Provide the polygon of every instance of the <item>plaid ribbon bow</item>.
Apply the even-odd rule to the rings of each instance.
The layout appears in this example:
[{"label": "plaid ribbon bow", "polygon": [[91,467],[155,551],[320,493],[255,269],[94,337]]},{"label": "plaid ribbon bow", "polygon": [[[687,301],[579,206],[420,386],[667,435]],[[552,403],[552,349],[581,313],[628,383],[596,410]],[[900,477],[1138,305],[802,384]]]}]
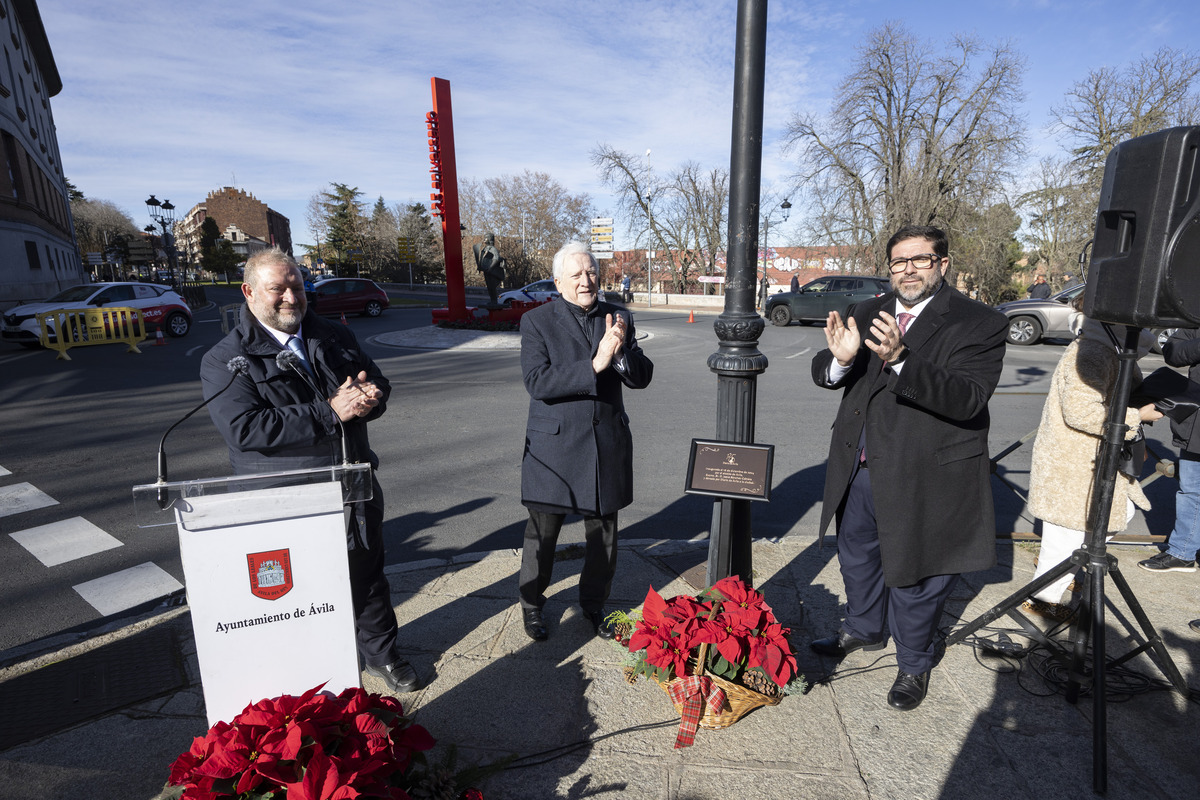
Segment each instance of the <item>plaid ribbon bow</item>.
[{"label": "plaid ribbon bow", "polygon": [[681,706],[681,722],[675,745],[676,749],[692,746],[702,714],[705,703],[713,713],[719,713],[725,703],[725,693],[721,688],[714,686],[712,680],[707,676],[687,676],[671,682],[668,688],[673,703]]}]

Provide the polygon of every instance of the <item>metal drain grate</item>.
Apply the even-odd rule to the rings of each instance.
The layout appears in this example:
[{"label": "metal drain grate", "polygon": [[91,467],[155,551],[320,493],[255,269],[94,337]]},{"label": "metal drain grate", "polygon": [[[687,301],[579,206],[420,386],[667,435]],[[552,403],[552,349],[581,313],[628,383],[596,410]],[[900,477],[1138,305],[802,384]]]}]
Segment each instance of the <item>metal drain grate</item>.
[{"label": "metal drain grate", "polygon": [[186,686],[186,676],[175,633],[168,625],[144,631],[130,637],[0,683],[0,750],[31,741],[139,702]]}]

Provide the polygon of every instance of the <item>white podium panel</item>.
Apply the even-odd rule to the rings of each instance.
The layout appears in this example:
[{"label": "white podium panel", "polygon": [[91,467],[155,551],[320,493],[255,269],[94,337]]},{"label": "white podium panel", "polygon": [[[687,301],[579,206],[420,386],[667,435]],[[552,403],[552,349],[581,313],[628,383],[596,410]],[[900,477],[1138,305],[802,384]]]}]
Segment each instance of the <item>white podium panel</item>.
[{"label": "white podium panel", "polygon": [[252,702],[285,694],[297,695],[323,682],[331,693],[360,685],[347,557],[342,487],[338,481],[187,498],[175,504],[182,560],[209,725],[231,719]]}]

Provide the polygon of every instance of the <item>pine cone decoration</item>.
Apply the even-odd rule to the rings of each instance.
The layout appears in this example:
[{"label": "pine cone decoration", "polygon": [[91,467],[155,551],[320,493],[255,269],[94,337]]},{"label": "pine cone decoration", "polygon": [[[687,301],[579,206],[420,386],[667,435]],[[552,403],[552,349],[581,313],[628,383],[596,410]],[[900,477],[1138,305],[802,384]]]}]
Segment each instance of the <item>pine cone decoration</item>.
[{"label": "pine cone decoration", "polygon": [[612,627],[616,640],[621,643],[627,645],[632,633],[632,625],[626,622],[622,622],[614,625]]},{"label": "pine cone decoration", "polygon": [[747,688],[769,697],[774,697],[780,695],[780,690],[778,686],[759,670],[755,669],[749,669],[742,674],[741,681],[742,685]]},{"label": "pine cone decoration", "polygon": [[635,669],[631,666],[627,666],[623,668],[623,673],[625,681],[630,684],[636,684],[638,679]]},{"label": "pine cone decoration", "polygon": [[409,794],[412,800],[457,800],[459,794],[453,774],[447,769],[443,767],[431,768],[426,777],[410,790]]}]

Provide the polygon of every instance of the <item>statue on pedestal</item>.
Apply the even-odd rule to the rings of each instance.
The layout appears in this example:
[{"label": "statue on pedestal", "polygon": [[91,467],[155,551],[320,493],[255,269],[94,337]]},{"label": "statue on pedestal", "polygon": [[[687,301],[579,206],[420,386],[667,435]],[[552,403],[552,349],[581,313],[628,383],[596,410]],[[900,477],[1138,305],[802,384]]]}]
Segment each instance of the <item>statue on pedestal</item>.
[{"label": "statue on pedestal", "polygon": [[501,255],[494,243],[494,234],[490,233],[486,236],[483,244],[475,244],[472,248],[478,271],[483,273],[487,290],[489,294],[491,307],[499,307],[498,296],[498,290],[505,278],[507,262]]}]

